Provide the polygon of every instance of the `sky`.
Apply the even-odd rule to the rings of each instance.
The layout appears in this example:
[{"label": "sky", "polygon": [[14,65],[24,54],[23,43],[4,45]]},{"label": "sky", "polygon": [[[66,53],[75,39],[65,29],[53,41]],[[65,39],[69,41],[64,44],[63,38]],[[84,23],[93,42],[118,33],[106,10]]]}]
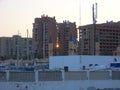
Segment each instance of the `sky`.
[{"label": "sky", "polygon": [[71,22],[76,22],[76,24],[77,26],[82,25],[92,24],[92,5],[96,3],[98,3],[98,14],[97,23],[104,23],[107,21],[112,21],[112,20],[116,22],[120,21],[120,0],[0,0],[0,37],[4,37],[2,36],[8,37],[12,37],[12,35],[20,34],[22,37],[27,37],[27,29],[29,32],[29,37],[32,37],[32,31],[34,20],[36,17],[40,17],[39,18],[44,14],[50,16],[48,17],[53,17],[55,16],[57,22],[59,23],[65,21],[63,20],[68,20]]}]

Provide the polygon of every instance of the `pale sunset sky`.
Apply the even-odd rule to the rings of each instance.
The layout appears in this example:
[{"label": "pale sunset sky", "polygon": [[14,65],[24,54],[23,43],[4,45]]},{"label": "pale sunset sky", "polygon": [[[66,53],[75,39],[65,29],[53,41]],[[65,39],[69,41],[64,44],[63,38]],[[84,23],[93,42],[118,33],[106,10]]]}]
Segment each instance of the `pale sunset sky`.
[{"label": "pale sunset sky", "polygon": [[[12,37],[12,35],[16,35],[19,32],[21,36],[26,37],[27,35],[27,28],[29,31],[29,36],[33,37],[32,36],[32,27],[33,27],[32,23],[34,22],[34,18],[39,17],[44,14],[50,16],[48,17],[53,17],[55,16],[57,23],[65,21],[63,20],[68,20],[71,22],[76,22],[77,26],[82,25],[91,24],[92,22],[92,5],[97,2],[98,4],[98,14],[97,23],[105,23],[108,19],[108,21],[112,21],[112,20],[116,22],[120,21],[120,0],[0,0],[0,37],[6,36],[7,37]],[[81,20],[80,18],[81,16]]]}]

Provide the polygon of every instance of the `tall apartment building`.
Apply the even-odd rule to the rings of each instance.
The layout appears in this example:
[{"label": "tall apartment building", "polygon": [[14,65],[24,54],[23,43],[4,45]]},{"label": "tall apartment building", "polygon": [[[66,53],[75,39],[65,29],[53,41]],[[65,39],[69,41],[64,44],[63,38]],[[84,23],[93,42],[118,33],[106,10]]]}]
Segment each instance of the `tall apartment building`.
[{"label": "tall apartment building", "polygon": [[76,24],[74,21],[73,23],[68,21],[63,21],[63,23],[59,23],[57,24],[58,32],[58,38],[59,48],[58,49],[59,55],[66,55],[77,54],[77,31]]},{"label": "tall apartment building", "polygon": [[22,38],[21,36],[17,35],[13,35],[13,37],[0,37],[0,59],[32,59],[32,38]]},{"label": "tall apartment building", "polygon": [[[35,18],[35,20],[33,24],[33,48],[34,58],[48,58],[49,55],[54,55],[55,47],[56,49],[55,45],[57,40],[57,34],[56,21],[55,17],[51,18],[53,17],[47,17],[49,16],[42,15],[41,18]],[[50,48],[51,46],[51,50]]]},{"label": "tall apartment building", "polygon": [[114,23],[116,22],[105,22],[107,23],[100,24],[96,24],[95,27],[95,36],[94,33],[94,26],[93,24],[89,25],[87,25],[79,27],[79,28],[81,32],[81,39],[79,40],[80,42],[79,46],[80,50],[80,52],[79,50],[80,54],[90,55],[94,55],[94,51],[95,53],[95,55],[113,55],[117,52],[118,55],[120,51],[120,49],[118,48],[120,45],[120,22]]}]

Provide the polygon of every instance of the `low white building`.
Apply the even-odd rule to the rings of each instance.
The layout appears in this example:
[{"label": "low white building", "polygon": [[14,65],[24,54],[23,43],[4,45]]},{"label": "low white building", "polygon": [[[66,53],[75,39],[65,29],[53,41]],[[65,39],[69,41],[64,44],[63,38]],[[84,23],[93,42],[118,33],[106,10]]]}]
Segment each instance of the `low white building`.
[{"label": "low white building", "polygon": [[77,55],[75,56],[51,56],[49,60],[49,69],[52,70],[65,69],[71,71],[77,71],[89,69],[93,69],[93,68],[97,70],[97,69],[101,69],[110,68],[110,63],[115,62],[120,62],[120,56],[87,56],[81,55]]}]

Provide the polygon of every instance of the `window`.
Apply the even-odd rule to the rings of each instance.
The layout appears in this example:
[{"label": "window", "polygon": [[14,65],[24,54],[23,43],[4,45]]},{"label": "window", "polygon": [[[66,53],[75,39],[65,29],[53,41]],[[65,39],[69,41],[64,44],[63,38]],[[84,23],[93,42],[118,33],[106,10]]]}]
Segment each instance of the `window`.
[{"label": "window", "polygon": [[95,64],[95,66],[98,66],[98,64]]},{"label": "window", "polygon": [[89,64],[89,66],[92,66],[92,64]]},{"label": "window", "polygon": [[83,70],[87,69],[86,68],[86,66],[83,66]]},{"label": "window", "polygon": [[69,69],[68,66],[64,66],[64,71],[67,72],[68,72]]}]

